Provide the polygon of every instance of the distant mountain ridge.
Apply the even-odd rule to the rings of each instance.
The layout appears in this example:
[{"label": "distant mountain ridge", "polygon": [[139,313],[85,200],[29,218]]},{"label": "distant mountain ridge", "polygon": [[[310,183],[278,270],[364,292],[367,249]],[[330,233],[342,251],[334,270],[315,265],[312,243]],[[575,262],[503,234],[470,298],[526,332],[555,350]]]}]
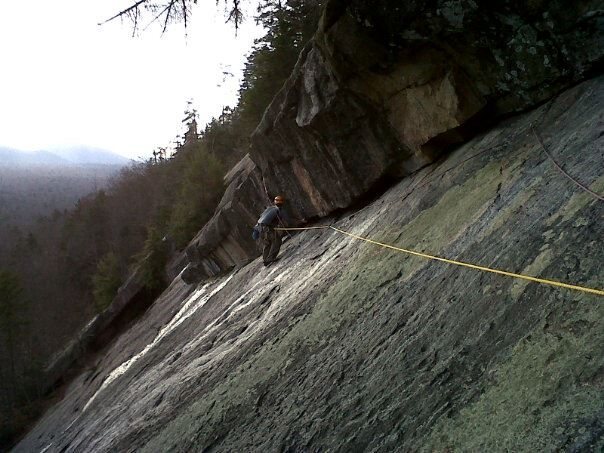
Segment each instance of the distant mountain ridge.
[{"label": "distant mountain ridge", "polygon": [[77,146],[65,148],[57,148],[50,151],[44,150],[29,152],[7,147],[0,146],[0,166],[25,165],[55,165],[60,166],[97,164],[108,165],[125,165],[129,163],[130,159],[107,150],[99,148],[84,146]]}]

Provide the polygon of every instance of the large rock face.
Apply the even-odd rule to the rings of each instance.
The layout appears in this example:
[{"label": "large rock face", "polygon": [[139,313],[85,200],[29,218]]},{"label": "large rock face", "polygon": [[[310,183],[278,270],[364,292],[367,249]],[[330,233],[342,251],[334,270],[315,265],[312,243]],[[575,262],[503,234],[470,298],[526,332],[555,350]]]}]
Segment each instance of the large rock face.
[{"label": "large rock face", "polygon": [[[16,447],[14,452],[149,451],[600,451],[604,446],[604,306],[602,297],[434,262],[380,248],[325,229],[302,233],[285,243],[280,262],[265,269],[260,260],[196,287],[176,279],[145,315],[96,365],[73,382],[65,396]],[[341,215],[334,225],[347,231],[406,248],[506,270],[602,289],[604,278],[604,204],[566,179],[546,156],[529,128],[533,122],[553,155],[571,175],[596,192],[604,193],[603,77],[571,89],[544,106],[503,123],[465,144],[447,157],[405,179],[362,210]]]},{"label": "large rock face", "polygon": [[[345,208],[393,177],[405,176],[432,162],[450,145],[466,139],[498,118],[536,105],[593,72],[601,69],[604,52],[604,18],[600,1],[544,2],[450,0],[429,2],[381,0],[377,1],[333,0],[328,2],[316,36],[302,52],[292,75],[270,105],[252,138],[251,157],[264,181],[268,193],[285,195],[295,216],[304,219],[326,216],[339,209]],[[260,211],[249,213],[250,206],[259,207],[266,194],[263,186],[255,195],[246,190],[246,199],[226,207],[233,222],[219,226],[232,229],[217,232],[213,226],[201,234],[193,244],[201,245],[196,267],[199,275],[213,275],[257,254],[248,244],[239,251],[237,244],[247,244],[250,229]]]},{"label": "large rock face", "polygon": [[[228,187],[214,215],[190,243],[185,252],[191,263],[184,272],[186,281],[198,280],[219,273],[237,264],[241,264],[257,254],[257,248],[251,237],[251,231],[256,222],[258,216],[271,201],[265,192],[263,179],[254,162],[247,154],[225,177],[225,183]],[[182,263],[183,259],[175,259],[175,265]],[[175,276],[178,272],[173,271],[168,273]]]},{"label": "large rock face", "polygon": [[89,356],[98,352],[107,346],[115,337],[119,335],[152,304],[159,294],[157,290],[153,291],[146,288],[140,268],[136,267],[127,280],[119,289],[110,306],[97,315],[62,349],[49,359],[41,379],[40,389],[44,393],[50,392],[84,360]]}]

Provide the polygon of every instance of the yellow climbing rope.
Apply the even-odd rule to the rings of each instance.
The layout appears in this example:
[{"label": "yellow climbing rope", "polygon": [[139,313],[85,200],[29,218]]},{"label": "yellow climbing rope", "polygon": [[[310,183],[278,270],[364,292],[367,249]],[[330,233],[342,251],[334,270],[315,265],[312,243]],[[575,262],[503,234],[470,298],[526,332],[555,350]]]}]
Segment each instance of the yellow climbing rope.
[{"label": "yellow climbing rope", "polygon": [[325,225],[323,226],[303,227],[298,227],[278,228],[274,228],[274,230],[281,231],[289,231],[304,230],[323,229],[327,229],[331,227],[329,225]]},{"label": "yellow climbing rope", "polygon": [[529,281],[568,289],[597,295],[604,296],[604,290],[576,285],[540,278],[525,275],[473,264],[465,262],[449,259],[428,254],[398,247],[380,242],[351,233],[329,225],[319,226],[301,228],[275,228],[275,230],[287,231],[288,230],[302,230],[325,229],[331,229],[341,234],[385,248],[428,259],[444,262],[450,264],[492,273]]}]

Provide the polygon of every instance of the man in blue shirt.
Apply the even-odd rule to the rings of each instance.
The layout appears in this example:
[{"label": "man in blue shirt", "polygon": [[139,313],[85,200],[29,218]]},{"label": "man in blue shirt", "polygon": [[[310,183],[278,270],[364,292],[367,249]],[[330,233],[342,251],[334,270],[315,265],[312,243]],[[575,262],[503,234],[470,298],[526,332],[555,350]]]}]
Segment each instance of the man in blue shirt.
[{"label": "man in blue shirt", "polygon": [[267,266],[276,261],[282,242],[282,237],[279,231],[274,230],[277,227],[285,227],[290,220],[289,216],[283,207],[285,200],[281,195],[274,197],[274,205],[267,208],[261,215],[257,223],[260,229],[260,238],[262,242],[263,250],[263,258],[264,266]]}]

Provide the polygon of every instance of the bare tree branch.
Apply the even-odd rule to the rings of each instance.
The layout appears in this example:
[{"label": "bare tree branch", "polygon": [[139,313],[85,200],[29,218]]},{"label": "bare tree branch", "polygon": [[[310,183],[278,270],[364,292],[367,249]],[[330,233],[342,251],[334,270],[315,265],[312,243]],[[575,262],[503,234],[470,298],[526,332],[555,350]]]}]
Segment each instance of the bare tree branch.
[{"label": "bare tree branch", "polygon": [[140,14],[140,12],[138,8],[137,8],[130,13],[127,14],[132,14],[133,16],[133,31],[132,33],[133,37],[135,36],[138,25],[139,18]]},{"label": "bare tree branch", "polygon": [[227,23],[228,22],[232,20],[234,22],[236,30],[238,30],[238,26],[241,22],[243,18],[242,12],[240,8],[240,0],[232,0],[233,4],[233,8],[231,10],[227,19]]},{"label": "bare tree branch", "polygon": [[187,17],[188,12],[186,2],[185,0],[182,0],[182,9],[184,13],[183,22],[184,20],[184,26],[186,30],[188,23],[188,15]]},{"label": "bare tree branch", "polygon": [[168,9],[165,16],[164,27],[163,25],[162,35],[167,30],[168,22],[169,21],[173,6],[174,6],[174,1],[172,1],[168,4],[167,9]]},{"label": "bare tree branch", "polygon": [[[170,6],[170,4],[168,4],[165,8],[158,13],[147,25],[143,30],[144,31],[152,24],[158,20],[166,12]],[[162,32],[162,33],[165,32],[165,25]]]},{"label": "bare tree branch", "polygon": [[127,15],[134,10],[138,11],[138,8],[143,4],[147,2],[149,0],[140,0],[135,3],[129,7],[125,9],[108,19],[103,22],[102,22],[97,25],[102,25],[120,17]]},{"label": "bare tree branch", "polygon": [[[196,4],[198,0],[166,0],[153,2],[158,0],[138,0],[131,5],[103,22],[99,23],[100,26],[119,18],[129,17],[133,24],[133,34],[136,34],[140,22],[143,16],[141,9],[154,13],[160,11],[149,23],[144,30],[150,25],[163,17],[163,25],[162,34],[166,31],[170,22],[174,20],[182,20],[186,30],[190,22],[191,9],[191,4]],[[233,22],[236,32],[243,19],[243,14],[241,10],[241,0],[222,0],[225,4],[232,4],[227,17],[227,22]],[[222,1],[220,0],[215,0],[217,5]]]}]

